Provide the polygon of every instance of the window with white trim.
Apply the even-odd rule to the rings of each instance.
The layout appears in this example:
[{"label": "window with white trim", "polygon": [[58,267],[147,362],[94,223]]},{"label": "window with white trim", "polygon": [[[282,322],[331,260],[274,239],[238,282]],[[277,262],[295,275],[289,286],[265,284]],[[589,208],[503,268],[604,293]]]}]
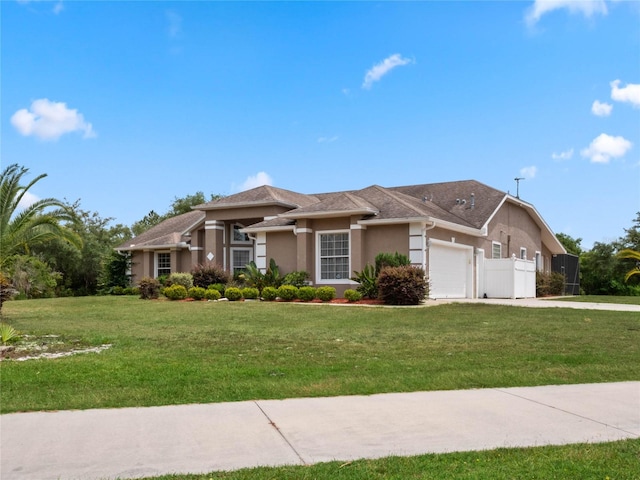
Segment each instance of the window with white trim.
[{"label": "window with white trim", "polygon": [[541,254],[541,252],[536,251],[535,254],[536,271],[542,271],[544,267],[543,262],[543,258]]},{"label": "window with white trim", "polygon": [[231,248],[231,268],[232,274],[239,273],[245,270],[247,264],[253,260],[253,250],[249,248]]},{"label": "window with white trim", "polygon": [[526,260],[527,258],[527,250],[525,247],[521,247],[520,250],[520,259]]},{"label": "window with white trim", "polygon": [[248,234],[241,232],[240,233],[240,229],[244,228],[243,226],[239,224],[235,224],[233,227],[233,239],[232,243],[236,244],[237,243],[251,243],[251,239],[249,238]]},{"label": "window with white trim", "polygon": [[156,277],[163,275],[171,275],[171,254],[168,252],[157,252],[156,255]]},{"label": "window with white trim", "polygon": [[318,234],[318,250],[319,272],[320,281],[339,280],[349,280],[350,276],[350,263],[349,232],[327,232]]},{"label": "window with white trim", "polygon": [[492,257],[493,259],[497,259],[502,258],[502,244],[498,242],[492,242]]}]

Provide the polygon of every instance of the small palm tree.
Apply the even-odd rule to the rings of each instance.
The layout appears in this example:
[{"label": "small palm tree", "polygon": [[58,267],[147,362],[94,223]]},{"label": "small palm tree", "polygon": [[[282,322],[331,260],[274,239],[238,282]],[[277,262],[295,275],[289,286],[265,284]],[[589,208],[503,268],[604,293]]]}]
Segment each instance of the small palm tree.
[{"label": "small palm tree", "polygon": [[0,271],[5,271],[16,255],[29,254],[32,247],[49,241],[55,238],[61,238],[79,247],[81,243],[80,237],[60,223],[66,221],[71,222],[75,220],[74,212],[64,203],[54,198],[41,199],[30,205],[21,209],[20,204],[28,191],[33,185],[46,176],[46,174],[39,175],[25,186],[21,185],[21,179],[28,172],[27,168],[13,164],[4,169],[0,175]]},{"label": "small palm tree", "polygon": [[623,249],[618,254],[621,258],[634,259],[636,260],[636,267],[629,271],[625,276],[625,281],[628,281],[633,275],[640,274],[640,252],[629,249]]}]

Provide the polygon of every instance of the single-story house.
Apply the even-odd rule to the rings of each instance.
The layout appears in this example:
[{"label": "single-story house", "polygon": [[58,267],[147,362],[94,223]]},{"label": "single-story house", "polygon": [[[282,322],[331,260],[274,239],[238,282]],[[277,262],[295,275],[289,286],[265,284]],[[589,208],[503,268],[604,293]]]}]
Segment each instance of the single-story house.
[{"label": "single-story house", "polygon": [[427,272],[431,298],[526,297],[535,296],[535,270],[550,272],[552,255],[567,253],[535,207],[517,197],[472,180],[394,187],[370,186],[359,190],[314,194],[304,194],[270,186],[262,186],[193,207],[193,211],[167,220],[116,248],[132,253],[132,279],[135,284],[143,277],[188,271],[196,264],[214,262],[233,274],[252,260],[264,272],[272,257],[283,274],[294,271],[308,271],[313,286],[330,285],[341,295],[345,289],[358,286],[351,279],[354,273],[373,263],[377,253],[401,253],[408,256],[412,264],[422,267]]}]

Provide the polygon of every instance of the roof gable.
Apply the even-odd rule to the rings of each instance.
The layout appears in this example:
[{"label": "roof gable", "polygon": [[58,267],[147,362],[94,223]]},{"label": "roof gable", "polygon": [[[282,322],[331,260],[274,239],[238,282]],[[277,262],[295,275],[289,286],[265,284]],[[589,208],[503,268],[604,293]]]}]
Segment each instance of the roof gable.
[{"label": "roof gable", "polygon": [[205,214],[200,211],[192,211],[167,219],[143,233],[117,247],[117,250],[121,250],[140,249],[146,247],[151,247],[176,245],[187,240],[186,235],[191,229],[204,220]]},{"label": "roof gable", "polygon": [[266,185],[258,187],[192,207],[196,210],[207,210],[237,208],[242,208],[251,206],[278,205],[291,208],[296,208],[309,205],[319,200],[312,195],[308,195],[295,192]]}]

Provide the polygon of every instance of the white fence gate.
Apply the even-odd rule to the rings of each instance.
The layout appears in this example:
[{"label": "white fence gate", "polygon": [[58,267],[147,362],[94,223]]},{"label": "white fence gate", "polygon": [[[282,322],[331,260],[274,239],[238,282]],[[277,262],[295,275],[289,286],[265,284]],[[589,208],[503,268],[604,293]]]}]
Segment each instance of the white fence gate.
[{"label": "white fence gate", "polygon": [[489,298],[535,298],[536,294],[536,267],[534,261],[519,259],[514,256],[507,259],[484,259],[484,294]]}]

